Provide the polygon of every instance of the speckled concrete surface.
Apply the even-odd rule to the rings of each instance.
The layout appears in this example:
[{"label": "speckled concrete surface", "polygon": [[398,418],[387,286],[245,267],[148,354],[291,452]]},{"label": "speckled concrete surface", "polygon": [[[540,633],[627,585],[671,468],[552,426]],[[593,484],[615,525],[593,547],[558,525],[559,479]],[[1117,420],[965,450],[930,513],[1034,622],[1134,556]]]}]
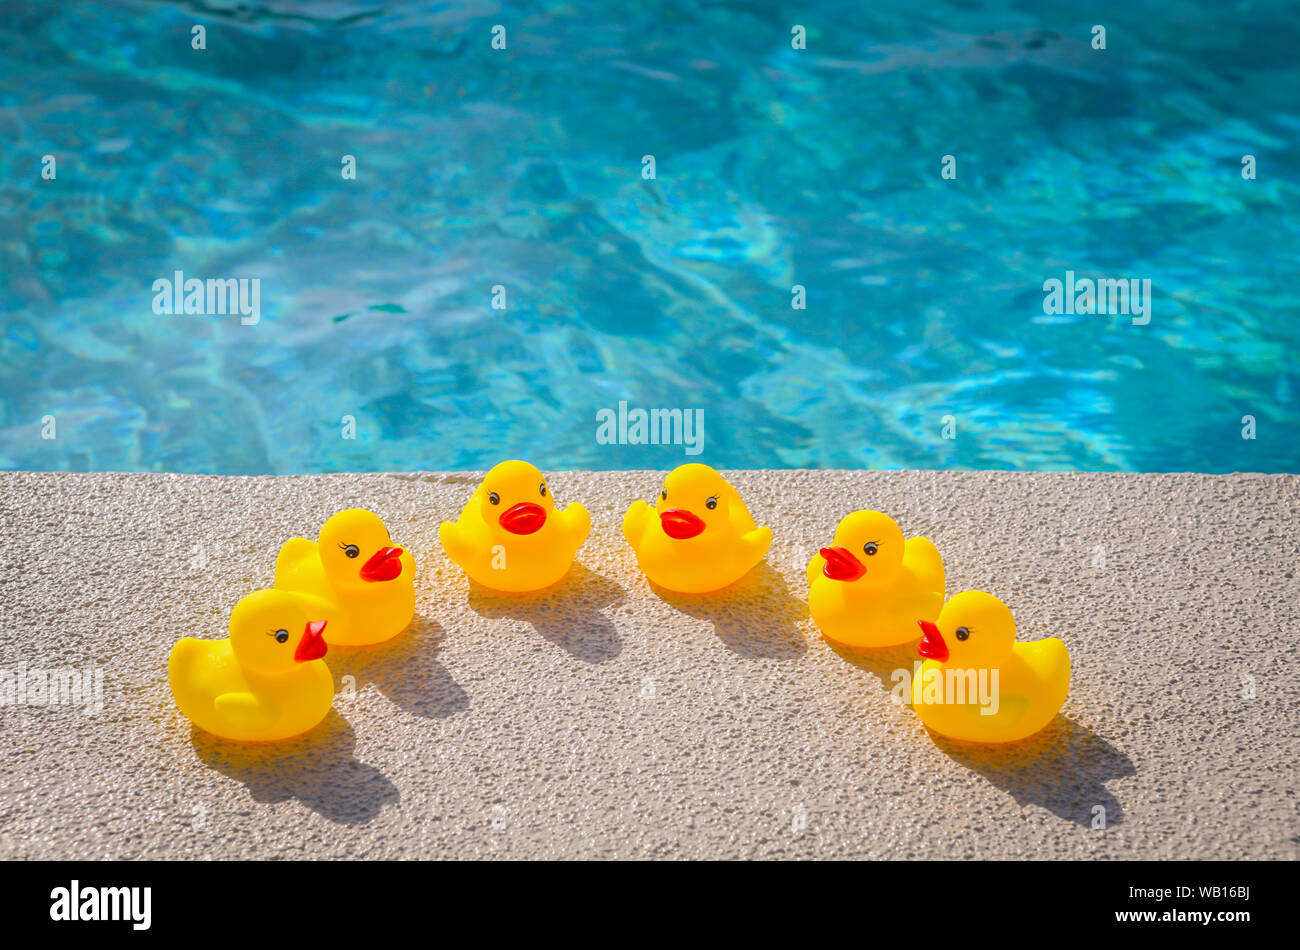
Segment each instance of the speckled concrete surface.
[{"label": "speckled concrete surface", "polygon": [[[776,537],[765,566],[725,597],[663,600],[647,587],[617,529],[626,503],[656,491],[658,473],[554,473],[550,482],[559,501],[582,500],[593,513],[593,534],[568,581],[544,596],[507,598],[473,590],[437,547],[437,522],[456,513],[477,480],[462,474],[226,478],[167,475],[0,474],[0,669],[102,669],[103,712],[61,706],[0,706],[0,858],[411,857],[872,857],[1297,858],[1297,801],[1300,476],[1244,476],[776,471],[729,474]],[[856,656],[829,648],[806,615],[803,566],[845,511],[876,506],[936,541],[949,567],[948,589],[987,588],[1013,605],[1023,638],[1063,635],[1072,650],[1074,681],[1063,715],[1039,737],[995,754],[939,745],[889,693],[891,670],[912,664],[907,649]],[[311,735],[275,752],[243,750],[195,733],[170,702],[164,659],[178,636],[224,636],[227,611],[244,592],[269,583],[278,542],[314,531],[331,511],[355,504],[376,509],[419,562],[417,623],[399,642],[372,652],[333,650],[328,660],[342,690],[330,718]]]}]

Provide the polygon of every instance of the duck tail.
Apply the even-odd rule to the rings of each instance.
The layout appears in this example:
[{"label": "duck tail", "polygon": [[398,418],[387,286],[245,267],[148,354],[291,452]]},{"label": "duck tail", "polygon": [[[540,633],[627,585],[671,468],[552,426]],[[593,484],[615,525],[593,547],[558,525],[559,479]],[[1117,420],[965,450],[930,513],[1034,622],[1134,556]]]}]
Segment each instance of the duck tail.
[{"label": "duck tail", "polygon": [[642,499],[638,499],[628,509],[622,521],[622,532],[626,541],[635,548],[640,543],[650,506]]},{"label": "duck tail", "polygon": [[583,545],[590,535],[591,525],[590,515],[585,506],[578,502],[572,502],[564,510],[564,515],[569,518],[573,529],[573,538],[575,550]]},{"label": "duck tail", "polygon": [[304,538],[299,537],[290,539],[283,544],[277,556],[274,569],[274,577],[273,586],[278,587],[288,580],[291,573],[301,562],[316,552],[317,542]]},{"label": "duck tail", "polygon": [[945,589],[945,572],[942,558],[936,545],[927,537],[915,537],[907,540],[905,544],[905,550],[913,564],[916,577],[927,590],[936,590],[942,593]]},{"label": "duck tail", "polygon": [[756,528],[745,535],[745,539],[753,546],[754,562],[760,561],[767,553],[770,548],[773,536],[770,527],[762,526]]}]

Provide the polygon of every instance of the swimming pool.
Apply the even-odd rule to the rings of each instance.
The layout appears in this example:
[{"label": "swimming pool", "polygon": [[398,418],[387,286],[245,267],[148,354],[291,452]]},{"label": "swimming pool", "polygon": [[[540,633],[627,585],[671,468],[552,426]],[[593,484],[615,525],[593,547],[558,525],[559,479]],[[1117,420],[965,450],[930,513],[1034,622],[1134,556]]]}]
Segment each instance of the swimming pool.
[{"label": "swimming pool", "polygon": [[[886,13],[852,2],[445,3],[308,2],[10,3],[0,11],[0,468],[258,473],[481,468],[518,456],[547,469],[667,468],[694,459],[722,468],[832,467],[1300,471],[1296,301],[1300,14],[1289,1],[1207,12],[1197,3],[1066,5],[937,3]],[[170,313],[176,273],[202,282],[196,309],[221,310],[223,281],[257,280],[257,313]],[[1046,302],[1050,280],[1110,286],[1111,313],[1084,314]],[[1096,24],[1106,26],[1106,50],[1092,48]],[[1120,286],[1146,295],[1117,302]]]}]

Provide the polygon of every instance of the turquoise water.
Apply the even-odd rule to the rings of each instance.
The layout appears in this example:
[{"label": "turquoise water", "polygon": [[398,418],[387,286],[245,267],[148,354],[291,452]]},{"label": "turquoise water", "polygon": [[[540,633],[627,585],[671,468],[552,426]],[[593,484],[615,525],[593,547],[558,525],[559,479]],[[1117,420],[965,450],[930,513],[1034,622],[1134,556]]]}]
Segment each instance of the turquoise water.
[{"label": "turquoise water", "polygon": [[[57,3],[5,0],[0,15],[0,468],[241,473],[484,468],[504,457],[527,457],[545,468],[665,468],[692,459],[720,466],[1252,471],[1300,471],[1298,368],[1300,9],[1292,2],[1033,3],[689,2],[523,4],[329,2]],[[1044,281],[1081,277],[1150,280],[1149,323],[1124,315],[1045,314]],[[155,314],[153,282],[185,277],[259,279],[258,323],[232,314]],[[605,444],[596,417],[620,404],[704,413],[702,446]],[[506,50],[492,50],[492,25],[506,26]],[[1091,48],[1093,24],[1107,27],[1105,51]],[[791,48],[792,25],[806,27],[807,49]],[[206,50],[191,48],[192,25],[206,27]],[[342,177],[343,155],[356,157],[356,180]],[[1255,180],[1242,178],[1244,154],[1256,156]],[[56,178],[41,178],[45,154],[54,155]],[[804,287],[806,309],[792,309],[793,286]],[[941,176],[944,155],[955,157],[956,178]]]}]

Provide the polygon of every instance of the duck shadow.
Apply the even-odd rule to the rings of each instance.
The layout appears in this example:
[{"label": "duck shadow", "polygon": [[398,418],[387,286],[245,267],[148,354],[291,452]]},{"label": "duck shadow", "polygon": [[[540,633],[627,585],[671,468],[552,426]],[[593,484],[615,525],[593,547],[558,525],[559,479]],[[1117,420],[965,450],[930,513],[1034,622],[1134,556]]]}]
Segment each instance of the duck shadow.
[{"label": "duck shadow", "polygon": [[372,683],[396,705],[406,711],[425,718],[446,717],[469,708],[468,696],[436,657],[437,645],[445,634],[435,621],[417,616],[405,631],[386,643],[371,647],[331,647],[327,659],[337,679],[351,674],[358,688],[366,682]]},{"label": "duck shadow", "polygon": [[332,709],[325,719],[308,734],[288,742],[273,744],[240,743],[217,738],[193,725],[191,740],[197,755],[206,765],[242,783],[258,803],[278,803],[294,799],[332,822],[351,825],[364,824],[374,819],[385,805],[400,800],[400,792],[379,770],[354,758],[355,734],[346,719]]},{"label": "duck shadow", "polygon": [[660,599],[684,613],[712,623],[719,640],[733,652],[753,659],[796,659],[807,652],[808,646],[797,625],[808,616],[806,604],[792,595],[782,575],[764,561],[731,586],[712,594],[685,594],[669,590],[647,581]]},{"label": "duck shadow", "polygon": [[[1103,808],[1107,828],[1123,820],[1122,806],[1106,787],[1108,781],[1137,774],[1131,759],[1083,725],[1059,713],[1043,730],[1021,741],[999,745],[983,745],[955,740],[926,729],[936,747],[956,763],[983,776],[990,783],[1008,792],[1020,804],[1038,804],[1060,817],[1091,827],[1096,805]],[[849,663],[879,678],[882,689],[910,708],[910,686],[920,660],[915,642],[876,650],[849,648],[823,637],[832,650]]]},{"label": "duck shadow", "polygon": [[1057,816],[1090,827],[1098,817],[1097,806],[1104,808],[1104,828],[1118,824],[1124,819],[1121,804],[1106,788],[1106,782],[1136,774],[1136,768],[1127,755],[1075,720],[1060,714],[1039,733],[1018,742],[990,746],[966,743],[929,732],[934,744],[953,761],[981,775],[992,784],[1008,792],[1020,804],[1034,804],[1045,808]]},{"label": "duck shadow", "polygon": [[[904,704],[910,704],[910,693],[903,694],[904,687],[910,688],[911,680],[921,659],[916,653],[916,641],[889,647],[872,649],[848,647],[823,636],[823,640],[829,648],[847,662],[858,668],[870,673],[879,679],[882,688],[889,692],[900,690],[898,697]],[[920,640],[919,633],[915,641]]]},{"label": "duck shadow", "polygon": [[612,620],[604,611],[625,601],[624,589],[609,579],[576,562],[558,583],[541,591],[529,593],[508,593],[491,590],[470,579],[469,605],[475,612],[488,619],[513,619],[529,623],[539,635],[581,660],[595,664],[612,659],[621,652],[621,640]]}]

